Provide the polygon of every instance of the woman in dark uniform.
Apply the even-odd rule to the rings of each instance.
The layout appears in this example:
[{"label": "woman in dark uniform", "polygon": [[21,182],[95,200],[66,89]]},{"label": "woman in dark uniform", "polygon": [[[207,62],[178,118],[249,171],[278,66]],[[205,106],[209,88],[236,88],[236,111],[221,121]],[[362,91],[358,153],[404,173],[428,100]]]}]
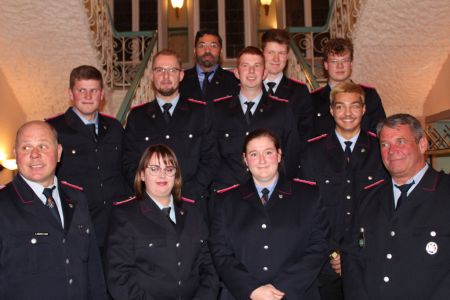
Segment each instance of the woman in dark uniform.
[{"label": "woman in dark uniform", "polygon": [[316,283],[316,279],[320,269],[327,257],[327,247],[326,236],[328,232],[324,212],[321,207],[317,188],[299,180],[289,180],[281,175],[278,171],[282,156],[279,142],[274,134],[266,130],[255,130],[248,135],[244,144],[243,159],[253,177],[243,185],[237,185],[218,191],[215,201],[215,208],[211,226],[210,247],[214,263],[224,285],[220,299],[265,299],[306,299],[311,300],[320,299]]},{"label": "woman in dark uniform", "polygon": [[135,299],[156,299],[160,300],[183,299],[202,299],[209,300],[217,298],[218,281],[206,242],[208,231],[203,218],[195,206],[195,201],[181,197],[181,177],[177,157],[166,145],[155,145],[146,149],[140,161],[134,181],[136,196],[114,204],[106,250],[106,269],[108,288],[113,298],[118,300]]}]

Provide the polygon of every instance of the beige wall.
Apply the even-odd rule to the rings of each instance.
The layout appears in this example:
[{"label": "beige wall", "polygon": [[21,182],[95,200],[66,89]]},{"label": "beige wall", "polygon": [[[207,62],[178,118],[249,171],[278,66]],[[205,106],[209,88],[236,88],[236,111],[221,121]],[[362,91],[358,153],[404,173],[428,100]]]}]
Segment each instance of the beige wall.
[{"label": "beige wall", "polygon": [[[19,126],[26,121],[26,116],[18,103],[16,97],[8,83],[1,69],[0,70],[0,97],[1,101],[0,118],[1,122],[0,131],[0,158],[3,159],[1,156],[8,158],[12,158],[13,155],[12,150],[16,132]],[[12,177],[12,172],[6,169],[0,171],[0,184],[4,184],[10,181]]]},{"label": "beige wall", "polygon": [[426,99],[424,106],[424,115],[427,116],[443,111],[450,109],[450,54],[446,61],[443,65],[441,70],[431,90]]}]

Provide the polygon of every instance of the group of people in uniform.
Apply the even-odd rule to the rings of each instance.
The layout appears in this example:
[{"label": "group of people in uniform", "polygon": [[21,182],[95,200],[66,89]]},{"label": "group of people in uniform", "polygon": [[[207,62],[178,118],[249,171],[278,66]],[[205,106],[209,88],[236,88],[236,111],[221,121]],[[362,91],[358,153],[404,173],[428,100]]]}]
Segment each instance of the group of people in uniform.
[{"label": "group of people in uniform", "polygon": [[222,40],[214,30],[200,30],[195,37],[195,67],[183,71],[176,51],[163,49],[153,56],[150,76],[156,96],[154,100],[131,109],[124,129],[117,120],[100,112],[104,99],[102,75],[95,67],[82,65],[72,70],[68,92],[72,105],[64,114],[42,121],[29,121],[18,129],[14,148],[19,172],[0,192],[0,299],[149,299],[260,300],[283,299],[339,300],[346,299],[446,299],[450,297],[450,202],[450,176],[434,170],[426,163],[427,138],[418,120],[406,113],[386,117],[376,89],[351,82],[353,47],[348,39],[330,39],[324,49],[324,68],[328,76],[327,85],[310,93],[305,84],[284,76],[289,52],[289,35],[285,30],[273,29],[262,34],[262,49],[250,46],[240,51],[234,71],[224,70],[220,65]]}]

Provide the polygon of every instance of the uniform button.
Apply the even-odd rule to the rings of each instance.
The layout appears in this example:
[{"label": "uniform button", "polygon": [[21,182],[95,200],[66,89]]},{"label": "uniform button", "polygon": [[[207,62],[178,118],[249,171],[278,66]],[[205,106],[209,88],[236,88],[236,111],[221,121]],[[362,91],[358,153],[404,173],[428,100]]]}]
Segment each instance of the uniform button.
[{"label": "uniform button", "polygon": [[170,139],[170,135],[166,135],[165,137],[166,139]]},{"label": "uniform button", "polygon": [[36,238],[32,238],[31,240],[31,244],[36,244],[37,243],[37,239]]},{"label": "uniform button", "polygon": [[153,243],[149,243],[148,246],[149,247],[153,247]]},{"label": "uniform button", "polygon": [[346,213],[347,215],[351,215],[351,212],[347,211]]},{"label": "uniform button", "polygon": [[266,251],[267,249],[268,251],[269,247],[268,245],[264,245],[263,247]]},{"label": "uniform button", "polygon": [[388,260],[389,258],[389,260],[392,259],[392,254],[388,253],[386,256]]},{"label": "uniform button", "polygon": [[103,201],[103,204],[106,205],[106,201]]},{"label": "uniform button", "polygon": [[180,281],[182,280],[178,281],[178,285],[181,286],[182,285],[182,281]]},{"label": "uniform button", "polygon": [[349,179],[346,180],[347,183],[351,183],[351,180]]},{"label": "uniform button", "polygon": [[372,176],[368,176],[368,180],[372,180],[374,178]]},{"label": "uniform button", "polygon": [[249,132],[246,132],[245,135],[248,136],[249,134]]},{"label": "uniform button", "polygon": [[385,276],[383,279],[383,281],[386,283],[390,281],[388,280],[390,280],[388,276]]},{"label": "uniform button", "polygon": [[391,231],[390,234],[391,237],[394,237],[395,235],[395,231]]},{"label": "uniform button", "polygon": [[64,244],[66,243],[66,239],[64,237],[62,240],[63,245]]},{"label": "uniform button", "polygon": [[301,168],[301,165],[298,165],[298,168]]},{"label": "uniform button", "polygon": [[268,271],[268,267],[263,267],[263,271]]},{"label": "uniform button", "polygon": [[85,232],[87,233],[85,234],[90,234],[90,229],[88,227]]},{"label": "uniform button", "polygon": [[351,199],[351,196],[349,195],[346,196],[347,199]]},{"label": "uniform button", "polygon": [[100,185],[101,189],[103,187],[103,183],[101,183]]},{"label": "uniform button", "polygon": [[431,231],[430,234],[430,236],[435,237],[436,236],[436,232],[435,231]]},{"label": "uniform button", "polygon": [[72,154],[76,154],[76,150],[72,150],[72,152],[71,150]]},{"label": "uniform button", "polygon": [[225,133],[225,137],[228,138],[229,136],[229,134],[227,133]]},{"label": "uniform button", "polygon": [[190,134],[188,136],[190,139],[194,137],[192,136],[194,135]]},{"label": "uniform button", "polygon": [[97,166],[97,169],[100,170],[100,166]]},{"label": "uniform button", "polygon": [[68,282],[70,286],[71,285],[73,284],[73,280],[71,277]]},{"label": "uniform button", "polygon": [[65,263],[67,264],[71,263],[70,262],[69,258],[66,258]]},{"label": "uniform button", "polygon": [[181,261],[178,261],[177,264],[178,267],[182,266],[181,265]]},{"label": "uniform button", "polygon": [[267,225],[266,224],[262,224],[261,227],[262,229],[266,229],[267,227]]},{"label": "uniform button", "polygon": [[321,113],[317,113],[317,117],[321,117]]},{"label": "uniform button", "polygon": [[331,182],[327,179],[328,180],[325,180],[326,185],[327,184]]},{"label": "uniform button", "polygon": [[145,137],[145,141],[149,141],[149,137]]},{"label": "uniform button", "polygon": [[179,247],[180,245],[179,241],[177,244],[176,242],[176,247]]},{"label": "uniform button", "polygon": [[98,149],[93,150],[97,153],[98,151]]}]

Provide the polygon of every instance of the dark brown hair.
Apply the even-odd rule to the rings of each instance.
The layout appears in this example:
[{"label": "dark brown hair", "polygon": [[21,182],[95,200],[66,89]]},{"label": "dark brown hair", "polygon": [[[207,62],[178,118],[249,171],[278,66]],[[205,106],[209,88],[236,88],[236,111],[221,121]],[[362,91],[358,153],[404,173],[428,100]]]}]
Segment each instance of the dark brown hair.
[{"label": "dark brown hair", "polygon": [[290,37],[289,34],[286,30],[280,29],[270,29],[265,32],[262,36],[261,41],[261,46],[264,51],[265,48],[267,43],[270,42],[275,42],[284,45],[286,45],[289,50]]},{"label": "dark brown hair", "polygon": [[259,48],[252,46],[248,46],[241,50],[237,56],[237,66],[239,66],[241,56],[245,55],[246,54],[257,55],[261,57],[263,61],[263,65],[265,63],[265,59],[263,53]]},{"label": "dark brown hair", "polygon": [[339,38],[333,38],[335,39],[330,39],[325,45],[323,49],[323,61],[327,61],[329,55],[340,55],[338,56],[344,55],[347,51],[348,53],[349,51],[351,60],[353,61],[353,52],[354,52],[352,43],[349,39]]},{"label": "dark brown hair", "polygon": [[70,74],[70,80],[69,84],[71,91],[75,85],[75,81],[82,80],[96,80],[100,82],[100,85],[103,90],[103,82],[102,75],[100,71],[94,67],[89,65],[82,65],[73,69]]}]

